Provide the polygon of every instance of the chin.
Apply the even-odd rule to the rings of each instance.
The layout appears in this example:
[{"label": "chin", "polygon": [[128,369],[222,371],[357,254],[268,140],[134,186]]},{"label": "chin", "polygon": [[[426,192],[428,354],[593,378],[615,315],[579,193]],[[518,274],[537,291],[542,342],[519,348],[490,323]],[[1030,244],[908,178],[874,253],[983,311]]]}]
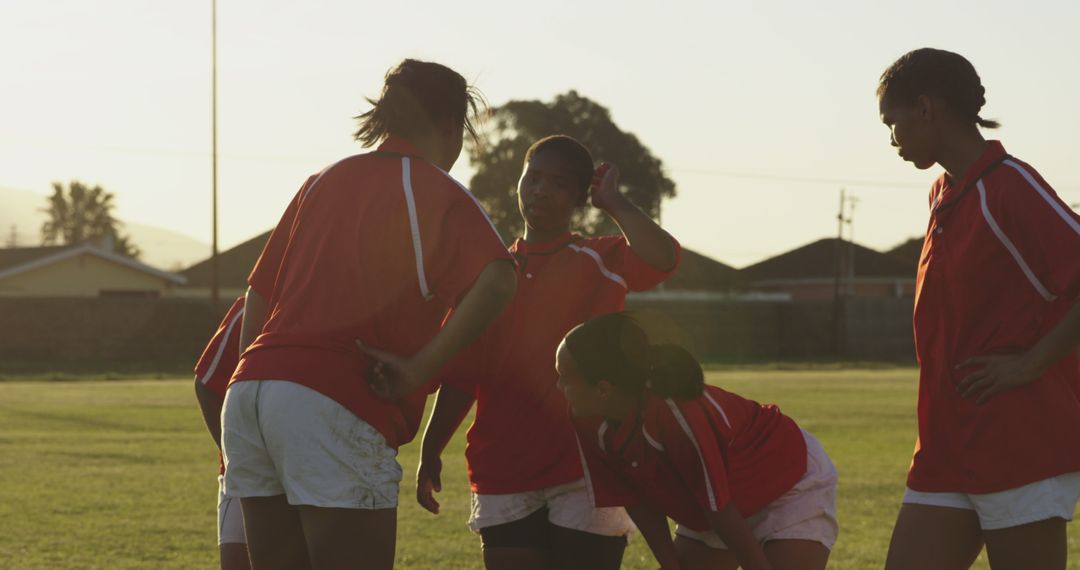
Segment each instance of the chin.
[{"label": "chin", "polygon": [[932,167],[937,163],[933,160],[912,160],[913,165],[920,170],[926,170]]}]

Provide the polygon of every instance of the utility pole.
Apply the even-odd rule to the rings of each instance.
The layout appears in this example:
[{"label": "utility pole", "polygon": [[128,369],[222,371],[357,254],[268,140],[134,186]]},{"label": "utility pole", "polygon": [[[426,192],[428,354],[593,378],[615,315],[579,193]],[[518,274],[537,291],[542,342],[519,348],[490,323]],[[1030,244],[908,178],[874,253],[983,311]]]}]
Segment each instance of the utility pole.
[{"label": "utility pole", "polygon": [[18,241],[17,226],[13,223],[10,228],[10,231],[8,239],[6,243],[6,247],[10,248],[14,248],[18,247]]},{"label": "utility pole", "polygon": [[212,244],[211,267],[211,302],[216,311],[219,304],[218,227],[218,178],[217,155],[217,75],[216,66],[217,62],[216,51],[217,36],[216,29],[216,0],[212,0],[212,108]]},{"label": "utility pole", "polygon": [[[846,298],[854,295],[855,291],[853,224],[854,218],[854,209],[858,199],[854,196],[848,196],[845,189],[841,188],[837,219],[838,227],[837,238],[834,248],[834,284],[833,307],[833,347],[835,356],[842,357],[846,355]],[[844,230],[846,224],[849,229],[850,241],[844,239]]]}]

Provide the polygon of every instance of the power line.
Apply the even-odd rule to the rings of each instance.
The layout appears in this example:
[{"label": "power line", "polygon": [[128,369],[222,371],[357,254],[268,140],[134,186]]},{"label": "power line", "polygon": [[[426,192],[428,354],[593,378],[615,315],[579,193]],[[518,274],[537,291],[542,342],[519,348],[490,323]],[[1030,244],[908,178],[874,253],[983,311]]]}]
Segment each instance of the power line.
[{"label": "power line", "polygon": [[[824,185],[889,188],[918,189],[926,189],[924,185],[881,180],[835,178],[789,175],[779,175],[756,172],[749,172],[679,167],[670,167],[671,172],[680,172],[722,177],[788,182],[820,184]],[[1080,185],[1070,184],[1063,186],[1052,185],[1057,193],[1080,193]]]},{"label": "power line", "polygon": [[[668,167],[668,171],[720,177],[797,183],[870,188],[891,188],[923,190],[925,185],[884,180],[835,178],[793,175],[782,175],[753,172],[687,167]],[[72,150],[87,150],[120,154],[169,156],[211,159],[211,151],[193,150],[69,143],[63,142],[24,141],[20,143],[9,141],[0,141],[0,146],[18,147],[33,146],[44,148],[60,148]],[[329,151],[324,155],[307,154],[299,155],[250,154],[234,153],[218,153],[218,159],[276,162],[289,162],[310,164],[326,162],[336,156],[340,155],[340,151]],[[1058,194],[1080,194],[1080,184],[1068,184],[1064,185],[1052,185]]]}]

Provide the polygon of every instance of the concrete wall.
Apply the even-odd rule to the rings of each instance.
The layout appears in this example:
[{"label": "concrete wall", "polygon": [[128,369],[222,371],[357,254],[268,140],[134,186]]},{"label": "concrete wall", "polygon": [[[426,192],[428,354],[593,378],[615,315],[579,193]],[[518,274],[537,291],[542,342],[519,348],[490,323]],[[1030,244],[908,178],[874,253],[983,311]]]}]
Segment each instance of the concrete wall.
[{"label": "concrete wall", "polygon": [[[150,370],[189,371],[233,299],[223,297],[221,306],[215,309],[204,299],[164,298],[0,298],[0,372],[48,371],[75,368],[102,371]],[[661,332],[660,337],[684,343],[702,359],[729,362],[750,362],[831,359],[913,361],[914,355],[911,327],[911,299],[850,299],[842,314],[847,353],[837,356],[834,350],[833,304],[824,302],[800,302],[724,300],[630,300],[627,308],[647,314],[651,330]]]},{"label": "concrete wall", "polygon": [[[914,346],[911,316],[913,306],[911,298],[856,298],[848,300],[838,311],[831,301],[771,302],[722,301],[658,301],[631,299],[626,307],[631,310],[646,311],[652,321],[661,321],[659,329],[681,331],[680,340],[702,359],[735,362],[830,359],[873,360],[909,362],[914,361]],[[838,336],[833,313],[838,313],[841,323]]]},{"label": "concrete wall", "polygon": [[130,298],[0,298],[0,372],[12,372],[87,369],[99,371],[150,370],[183,370],[192,367],[228,307],[213,309],[208,302],[176,299]]}]

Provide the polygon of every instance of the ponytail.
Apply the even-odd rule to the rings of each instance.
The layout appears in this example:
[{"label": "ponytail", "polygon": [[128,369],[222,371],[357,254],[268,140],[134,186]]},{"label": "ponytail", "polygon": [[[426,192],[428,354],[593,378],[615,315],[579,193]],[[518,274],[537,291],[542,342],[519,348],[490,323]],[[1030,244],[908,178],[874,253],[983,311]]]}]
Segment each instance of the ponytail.
[{"label": "ponytail", "polygon": [[645,386],[660,398],[693,399],[701,396],[704,389],[704,374],[700,364],[686,349],[680,346],[668,344],[650,346],[650,359],[652,363]]},{"label": "ponytail", "polygon": [[383,89],[378,99],[365,99],[372,105],[371,109],[355,117],[360,124],[353,136],[356,140],[369,147],[377,144],[389,135],[394,134],[409,138],[423,136],[443,121],[450,120],[461,126],[475,143],[479,143],[480,139],[475,123],[487,107],[482,96],[474,87],[470,86],[460,74],[441,64],[410,59],[406,59],[386,73]]},{"label": "ponytail", "polygon": [[647,389],[659,398],[693,399],[703,394],[704,376],[701,366],[685,348],[673,344],[650,345],[645,332],[629,313],[619,312],[596,317],[570,331],[565,338],[565,343],[582,375],[590,384],[605,380],[632,397],[640,397]]}]

